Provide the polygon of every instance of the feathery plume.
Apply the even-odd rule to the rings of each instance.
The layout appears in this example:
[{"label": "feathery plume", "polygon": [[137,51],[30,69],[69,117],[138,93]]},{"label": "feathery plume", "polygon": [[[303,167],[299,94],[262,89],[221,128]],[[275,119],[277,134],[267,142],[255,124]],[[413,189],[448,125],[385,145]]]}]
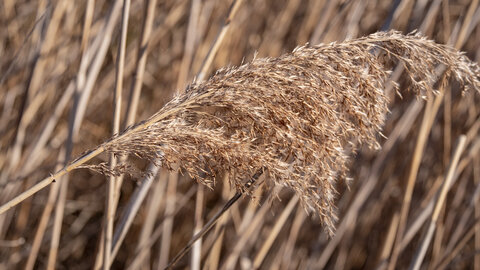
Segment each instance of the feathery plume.
[{"label": "feathery plume", "polygon": [[185,93],[177,96],[149,119],[127,130],[103,145],[106,151],[118,154],[132,154],[154,161],[167,168],[179,168],[201,183],[210,184],[221,174],[226,174],[236,189],[243,191],[243,184],[260,169],[264,168],[269,182],[293,189],[307,208],[317,213],[332,234],[336,217],[334,203],[336,179],[346,175],[348,157],[361,143],[378,149],[377,137],[384,123],[388,107],[388,101],[384,93],[384,88],[392,62],[402,62],[414,92],[420,94],[431,90],[438,77],[434,69],[441,64],[445,66],[444,78],[453,78],[467,88],[480,89],[480,70],[477,64],[471,61],[461,53],[447,46],[437,44],[416,33],[405,35],[392,31],[376,33],[366,37],[343,42],[299,47],[292,52],[276,58],[259,58],[238,67],[221,69],[206,82],[190,85]]}]

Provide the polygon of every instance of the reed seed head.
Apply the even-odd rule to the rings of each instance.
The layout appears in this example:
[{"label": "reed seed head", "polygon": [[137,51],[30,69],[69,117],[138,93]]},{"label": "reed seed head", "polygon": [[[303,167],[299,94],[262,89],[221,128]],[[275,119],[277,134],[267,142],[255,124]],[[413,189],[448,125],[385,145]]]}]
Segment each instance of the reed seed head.
[{"label": "reed seed head", "polygon": [[249,63],[236,67],[221,69],[206,82],[190,85],[186,92],[175,97],[151,118],[129,129],[104,144],[105,150],[118,154],[132,154],[154,161],[167,168],[179,168],[201,183],[211,185],[219,175],[227,174],[228,178],[237,189],[245,192],[243,186],[259,169],[264,168],[269,183],[285,186],[295,191],[307,209],[317,213],[329,232],[333,234],[335,219],[335,182],[340,177],[345,177],[348,157],[362,143],[374,148],[379,148],[377,137],[383,126],[388,109],[388,102],[384,90],[392,63],[402,63],[413,90],[419,94],[432,90],[432,86],[439,76],[434,69],[440,65],[446,66],[445,78],[453,78],[467,88],[480,89],[480,73],[478,65],[450,47],[437,44],[416,33],[404,35],[394,31],[376,33],[363,38],[334,43],[300,47],[277,58],[258,58]]}]

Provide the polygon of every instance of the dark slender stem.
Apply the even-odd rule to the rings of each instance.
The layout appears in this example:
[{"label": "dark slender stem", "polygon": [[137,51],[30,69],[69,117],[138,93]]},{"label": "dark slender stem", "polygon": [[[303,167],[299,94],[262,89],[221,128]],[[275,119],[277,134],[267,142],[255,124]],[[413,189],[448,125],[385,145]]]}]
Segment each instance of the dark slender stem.
[{"label": "dark slender stem", "polygon": [[[215,214],[203,227],[199,232],[192,237],[192,238],[186,245],[175,257],[167,266],[165,269],[171,269],[191,248],[195,242],[206,234],[213,227],[221,216],[242,196],[242,192],[238,191],[224,206],[224,207]],[[259,169],[244,186],[244,190],[248,190],[262,174],[264,172],[264,168]]]}]

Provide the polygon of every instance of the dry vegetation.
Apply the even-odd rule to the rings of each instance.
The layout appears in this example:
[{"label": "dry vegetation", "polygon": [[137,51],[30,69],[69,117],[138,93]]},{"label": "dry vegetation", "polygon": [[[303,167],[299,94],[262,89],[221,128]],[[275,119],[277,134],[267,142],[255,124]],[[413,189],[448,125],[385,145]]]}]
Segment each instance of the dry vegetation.
[{"label": "dry vegetation", "polygon": [[[177,268],[204,269],[404,269],[480,269],[480,116],[479,105],[480,12],[479,1],[323,1],[319,0],[251,1],[131,1],[16,1],[6,0],[0,3],[0,88],[0,112],[0,269],[93,269],[163,269],[178,254]],[[211,228],[200,240],[188,242],[196,233]],[[186,253],[178,253],[186,246],[192,248]],[[417,29],[421,34],[405,34]]]}]

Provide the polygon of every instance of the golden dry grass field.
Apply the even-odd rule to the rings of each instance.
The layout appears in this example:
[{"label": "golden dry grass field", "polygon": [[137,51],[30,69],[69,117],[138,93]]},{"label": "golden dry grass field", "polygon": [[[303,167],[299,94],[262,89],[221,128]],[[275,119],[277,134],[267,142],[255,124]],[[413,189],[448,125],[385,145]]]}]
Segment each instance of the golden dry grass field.
[{"label": "golden dry grass field", "polygon": [[0,5],[0,269],[354,269],[480,269],[480,23],[480,0],[165,0],[1,0]]}]

